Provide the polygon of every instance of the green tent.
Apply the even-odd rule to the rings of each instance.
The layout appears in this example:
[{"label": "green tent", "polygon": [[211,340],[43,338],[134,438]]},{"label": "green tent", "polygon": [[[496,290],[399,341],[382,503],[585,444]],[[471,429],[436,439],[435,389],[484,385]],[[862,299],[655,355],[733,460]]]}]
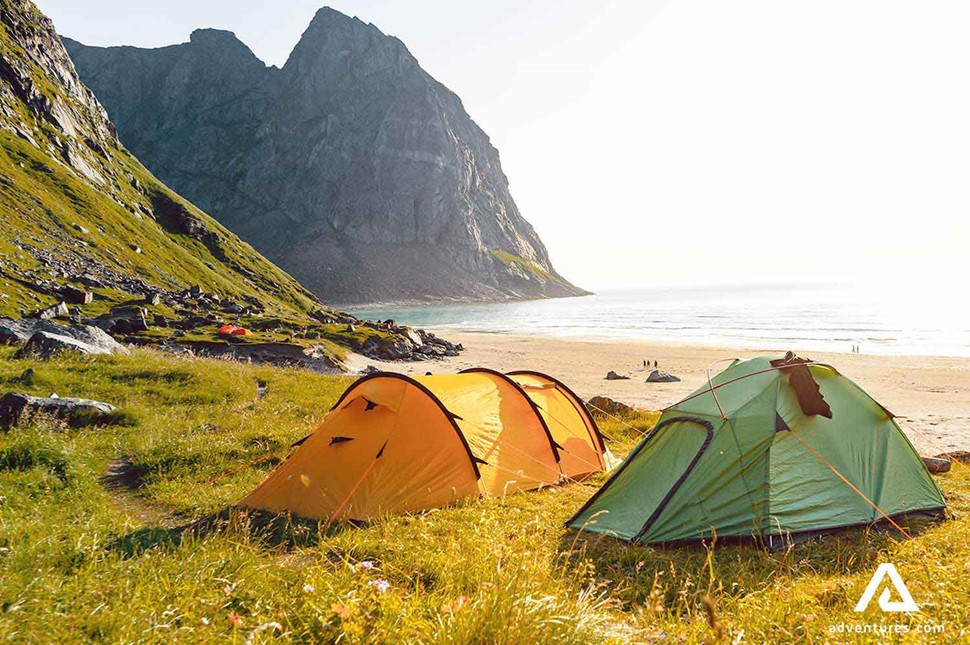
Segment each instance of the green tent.
[{"label": "green tent", "polygon": [[893,415],[831,366],[800,359],[790,353],[783,359],[760,358],[737,362],[688,397],[664,411],[658,423],[605,484],[566,525],[639,543],[672,543],[711,538],[759,538],[769,545],[809,538],[832,529],[873,524],[882,520],[899,525],[905,517],[924,516],[943,517],[945,500],[910,442],[893,419]]}]

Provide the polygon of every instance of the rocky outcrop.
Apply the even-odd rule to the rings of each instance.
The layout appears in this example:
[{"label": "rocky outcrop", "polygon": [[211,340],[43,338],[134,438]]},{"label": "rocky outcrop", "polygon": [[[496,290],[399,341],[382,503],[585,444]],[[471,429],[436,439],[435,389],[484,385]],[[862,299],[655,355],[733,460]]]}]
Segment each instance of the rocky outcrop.
[{"label": "rocky outcrop", "polygon": [[107,107],[124,141],[158,177],[190,198],[328,302],[355,303],[430,298],[496,299],[584,294],[556,273],[540,238],[516,208],[495,147],[465,111],[459,98],[425,72],[401,41],[331,9],[320,10],[282,69],[264,66],[232,33],[208,29],[193,32],[189,43],[151,50],[128,47],[98,48],[64,40],[82,77]]},{"label": "rocky outcrop", "polygon": [[[9,0],[3,3],[0,17],[7,39],[16,43],[24,54],[23,58],[5,50],[0,59],[0,78],[3,82],[2,95],[8,92],[13,96],[0,100],[0,111],[4,117],[0,126],[50,153],[54,157],[94,184],[105,188],[110,182],[112,172],[106,163],[106,150],[117,143],[117,135],[103,108],[89,88],[81,82],[50,21],[29,2],[22,0]],[[12,105],[16,100],[60,135],[52,138],[44,136],[18,114]],[[45,70],[61,91],[51,92],[43,79],[37,78],[35,65]]]}]

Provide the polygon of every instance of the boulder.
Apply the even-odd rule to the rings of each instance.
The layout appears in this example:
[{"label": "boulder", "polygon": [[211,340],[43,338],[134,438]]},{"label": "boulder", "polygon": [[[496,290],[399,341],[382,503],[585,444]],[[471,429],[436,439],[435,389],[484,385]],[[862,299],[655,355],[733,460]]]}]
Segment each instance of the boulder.
[{"label": "boulder", "polygon": [[36,321],[0,318],[0,344],[11,345],[17,345],[25,342],[33,334],[36,323]]},{"label": "boulder", "polygon": [[645,382],[650,383],[655,383],[678,382],[682,379],[663,371],[654,368],[646,378]]},{"label": "boulder", "polygon": [[62,302],[59,304],[42,309],[34,313],[32,317],[41,320],[47,320],[60,317],[67,317],[70,313],[66,303]]},{"label": "boulder", "polygon": [[630,377],[625,375],[621,375],[611,369],[606,375],[605,380],[629,380]]},{"label": "boulder", "polygon": [[928,471],[935,474],[948,472],[951,468],[951,462],[949,459],[930,457],[922,457],[922,460]]},{"label": "boulder", "polygon": [[366,375],[376,374],[382,371],[376,367],[372,365],[367,365],[361,372],[361,374]]},{"label": "boulder", "polygon": [[[20,320],[0,317],[0,343],[13,344],[27,343],[29,346],[37,333],[42,332],[48,336],[53,336],[66,339],[74,350],[90,354],[107,354],[111,353],[128,354],[128,350],[117,342],[102,330],[87,325],[67,326],[48,321],[24,319]],[[27,349],[26,345],[20,352],[21,354]],[[43,344],[42,339],[38,339],[38,343]]]},{"label": "boulder", "polygon": [[51,397],[47,398],[35,397],[21,393],[9,393],[0,398],[0,427],[7,428],[16,425],[22,420],[39,413],[65,420],[70,424],[101,425],[111,422],[113,413],[118,409],[114,406],[103,402],[84,399]]},{"label": "boulder", "polygon": [[632,407],[604,396],[595,396],[588,400],[588,404],[593,414],[604,413],[614,415],[624,415],[632,413],[636,410]]},{"label": "boulder", "polygon": [[423,346],[424,342],[420,334],[416,331],[412,329],[408,328],[405,332],[405,336],[417,347]]},{"label": "boulder", "polygon": [[413,356],[415,348],[414,344],[406,338],[402,337],[392,337],[383,340],[378,344],[376,352],[379,358],[386,360],[404,360],[409,359]]},{"label": "boulder", "polygon": [[111,309],[111,321],[109,328],[112,333],[123,335],[138,333],[148,330],[148,326],[146,316],[147,313],[145,309],[139,306],[118,306]]},{"label": "boulder", "polygon": [[67,286],[61,289],[61,294],[67,303],[82,305],[90,304],[93,300],[94,294],[90,292],[70,286]]},{"label": "boulder", "polygon": [[127,350],[104,332],[92,327],[82,326],[79,333],[76,329],[71,329],[73,335],[63,335],[46,331],[36,331],[14,357],[18,358],[31,358],[48,359],[60,352],[69,351],[88,355],[129,354]]}]

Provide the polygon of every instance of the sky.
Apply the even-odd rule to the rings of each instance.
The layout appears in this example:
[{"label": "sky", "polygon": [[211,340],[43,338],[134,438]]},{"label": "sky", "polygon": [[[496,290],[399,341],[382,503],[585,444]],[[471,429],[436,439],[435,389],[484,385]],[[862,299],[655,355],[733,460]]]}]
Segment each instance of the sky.
[{"label": "sky", "polygon": [[[329,5],[401,39],[429,72],[455,92],[498,149],[516,202],[545,242],[558,271],[576,283],[591,289],[763,283],[874,282],[884,288],[953,289],[955,277],[970,275],[970,37],[970,4],[964,1],[816,0],[809,2],[694,0],[492,0],[483,3],[446,0],[332,0]],[[63,34],[88,44],[154,47],[187,41],[193,28],[214,27],[231,30],[265,62],[281,66],[323,0],[168,0],[165,4],[110,0],[35,0]]]}]

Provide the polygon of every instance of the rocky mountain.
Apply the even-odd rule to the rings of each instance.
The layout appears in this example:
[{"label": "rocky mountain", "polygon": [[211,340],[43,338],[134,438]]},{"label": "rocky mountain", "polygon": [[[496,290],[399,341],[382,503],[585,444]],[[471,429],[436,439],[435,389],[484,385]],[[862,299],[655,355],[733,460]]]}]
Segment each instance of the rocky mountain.
[{"label": "rocky mountain", "polygon": [[[23,343],[25,331],[51,333],[51,327],[38,328],[37,319],[56,319],[103,330],[132,343],[196,343],[212,353],[232,353],[249,359],[284,357],[280,362],[334,365],[347,347],[373,356],[405,358],[453,353],[454,347],[432,336],[390,324],[365,323],[322,305],[314,295],[223,226],[161,183],[119,142],[115,128],[93,93],[82,83],[51,22],[27,0],[0,0],[0,327],[0,343]],[[219,328],[236,322],[250,333],[229,342],[218,337]],[[54,326],[62,336],[70,336],[69,328]]]},{"label": "rocky mountain", "polygon": [[230,32],[207,29],[195,31],[188,43],[150,50],[130,47],[92,48],[66,38],[65,42],[81,76],[108,109],[123,140],[157,176],[193,200],[328,302],[352,303],[450,298],[477,299],[566,296],[584,293],[556,273],[542,242],[515,205],[495,147],[466,113],[459,98],[424,71],[402,42],[371,25],[326,8],[319,11],[282,69],[266,66]]}]

